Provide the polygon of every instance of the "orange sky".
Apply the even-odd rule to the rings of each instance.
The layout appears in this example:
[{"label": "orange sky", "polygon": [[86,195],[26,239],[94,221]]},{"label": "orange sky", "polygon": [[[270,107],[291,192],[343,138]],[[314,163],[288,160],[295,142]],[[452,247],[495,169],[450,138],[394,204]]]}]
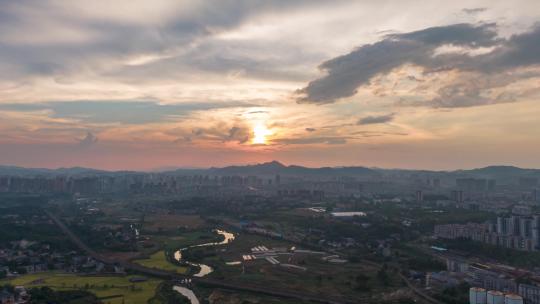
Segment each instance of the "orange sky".
[{"label": "orange sky", "polygon": [[279,160],[284,163],[317,166],[359,165],[398,168],[453,169],[502,164],[540,168],[540,133],[540,1],[428,1],[419,5],[417,1],[259,1],[216,2],[159,0],[155,1],[0,1],[0,164],[50,168],[80,166],[108,169],[152,169],[166,167],[205,167]]}]

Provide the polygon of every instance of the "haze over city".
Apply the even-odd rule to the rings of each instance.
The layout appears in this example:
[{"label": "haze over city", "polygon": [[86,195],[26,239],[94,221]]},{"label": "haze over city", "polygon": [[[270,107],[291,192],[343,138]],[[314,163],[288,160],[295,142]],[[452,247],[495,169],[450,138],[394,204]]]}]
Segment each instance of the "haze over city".
[{"label": "haze over city", "polygon": [[46,0],[0,0],[0,304],[540,304],[540,0]]},{"label": "haze over city", "polygon": [[361,166],[391,168],[454,169],[501,165],[539,168],[540,139],[540,55],[540,1],[526,1],[305,1],[32,1],[0,1],[0,164],[50,168],[80,166],[111,170],[148,170],[167,167],[204,167],[260,163],[273,160],[312,167],[333,166]]}]

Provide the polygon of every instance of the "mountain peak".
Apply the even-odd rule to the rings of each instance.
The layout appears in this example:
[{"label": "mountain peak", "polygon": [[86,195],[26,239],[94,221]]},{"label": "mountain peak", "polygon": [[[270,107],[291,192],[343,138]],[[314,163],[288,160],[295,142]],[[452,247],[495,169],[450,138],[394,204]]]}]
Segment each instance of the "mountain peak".
[{"label": "mountain peak", "polygon": [[256,165],[259,166],[264,167],[281,168],[285,168],[286,166],[279,162],[275,160],[273,160],[273,161],[260,164]]}]

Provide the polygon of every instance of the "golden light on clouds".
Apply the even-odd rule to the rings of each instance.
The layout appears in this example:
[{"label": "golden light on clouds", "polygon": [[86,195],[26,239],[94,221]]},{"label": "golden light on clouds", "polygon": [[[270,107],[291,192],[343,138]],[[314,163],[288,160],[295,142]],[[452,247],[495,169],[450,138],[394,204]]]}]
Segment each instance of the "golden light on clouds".
[{"label": "golden light on clouds", "polygon": [[273,133],[262,123],[258,123],[254,126],[253,130],[253,134],[252,143],[255,144],[266,144],[267,142],[267,136],[271,135]]},{"label": "golden light on clouds", "polygon": [[[540,0],[493,1],[479,0],[434,1],[421,5],[401,2],[390,5],[373,1],[269,1],[257,6],[249,1],[198,1],[188,0],[124,1],[71,1],[41,0],[37,6],[33,1],[12,1],[0,8],[0,12],[13,17],[0,19],[0,164],[43,167],[89,166],[106,169],[152,169],[171,166],[204,167],[277,160],[287,163],[312,166],[351,165],[441,169],[506,164],[539,168],[540,140],[540,57],[534,52],[540,44]],[[428,14],[436,8],[439,14]]]}]

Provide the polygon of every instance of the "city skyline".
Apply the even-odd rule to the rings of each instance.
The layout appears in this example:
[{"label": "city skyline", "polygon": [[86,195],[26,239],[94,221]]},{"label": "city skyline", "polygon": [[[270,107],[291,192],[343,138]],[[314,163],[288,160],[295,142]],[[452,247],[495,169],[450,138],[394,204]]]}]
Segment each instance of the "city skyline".
[{"label": "city skyline", "polygon": [[166,167],[219,167],[276,161],[309,167],[342,166],[443,170],[469,169],[501,164],[540,169],[540,102],[540,3],[536,1],[433,1],[420,5],[414,1],[222,1],[215,3],[192,1],[95,1],[0,1],[0,165],[47,168],[72,167],[77,166],[110,170],[150,170]]},{"label": "city skyline", "polygon": [[497,165],[497,164],[480,167],[460,168],[451,168],[444,170],[418,168],[384,167],[355,165],[315,166],[306,166],[293,163],[287,163],[276,160],[263,162],[228,164],[217,166],[167,166],[151,168],[135,169],[111,169],[95,167],[76,166],[45,167],[47,166],[37,167],[12,165],[8,164],[0,164],[0,173],[4,170],[8,171],[12,169],[19,170],[28,170],[28,173],[40,173],[40,170],[46,170],[46,172],[51,172],[67,170],[66,173],[70,176],[70,170],[74,170],[76,175],[80,169],[84,173],[92,173],[92,171],[116,173],[125,172],[156,173],[164,173],[177,171],[181,172],[184,171],[188,172],[193,170],[202,172],[216,169],[243,168],[271,166],[278,166],[284,168],[302,168],[315,170],[328,168],[335,169],[349,168],[370,169],[383,171],[401,171],[433,173],[451,173],[466,172],[478,170],[506,170],[510,171],[515,170],[524,171],[531,170],[538,171],[540,168],[524,167],[509,165]]}]

